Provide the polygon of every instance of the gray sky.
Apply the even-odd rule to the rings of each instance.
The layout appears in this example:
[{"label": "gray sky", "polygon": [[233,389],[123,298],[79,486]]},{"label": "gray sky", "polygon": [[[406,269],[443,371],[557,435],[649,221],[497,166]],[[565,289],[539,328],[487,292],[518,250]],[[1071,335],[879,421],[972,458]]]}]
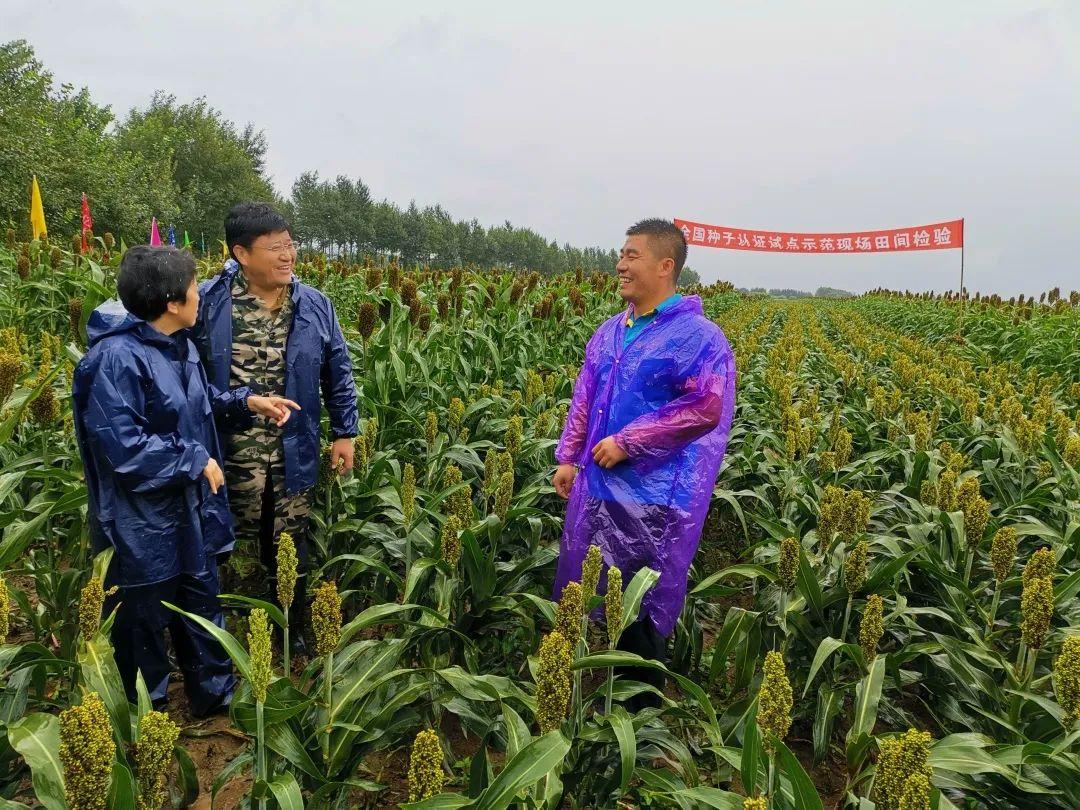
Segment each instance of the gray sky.
[{"label": "gray sky", "polygon": [[[201,95],[240,124],[251,120],[269,136],[269,168],[283,193],[302,170],[362,177],[378,198],[443,204],[455,217],[528,226],[561,242],[618,247],[627,224],[647,215],[676,216],[726,226],[798,231],[844,231],[907,226],[966,217],[968,288],[1011,294],[1080,287],[1080,265],[1074,247],[1080,209],[1080,4],[1074,2],[719,2],[675,4],[620,2],[456,3],[232,0],[157,3],[146,0],[2,0],[0,39],[27,38],[59,81],[86,86],[120,115],[161,88],[185,100]],[[957,286],[959,251],[883,256],[782,256],[693,248],[688,262],[705,277],[754,286],[943,289]]]}]

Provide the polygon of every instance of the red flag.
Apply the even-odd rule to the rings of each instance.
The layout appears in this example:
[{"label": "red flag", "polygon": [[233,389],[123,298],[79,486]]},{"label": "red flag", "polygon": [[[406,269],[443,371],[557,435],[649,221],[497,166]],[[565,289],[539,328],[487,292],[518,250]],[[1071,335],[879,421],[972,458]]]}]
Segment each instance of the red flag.
[{"label": "red flag", "polygon": [[87,237],[88,232],[92,232],[93,223],[88,203],[87,195],[83,192],[82,197],[81,217],[82,221],[82,236],[81,249],[82,253],[86,253],[89,249]]}]

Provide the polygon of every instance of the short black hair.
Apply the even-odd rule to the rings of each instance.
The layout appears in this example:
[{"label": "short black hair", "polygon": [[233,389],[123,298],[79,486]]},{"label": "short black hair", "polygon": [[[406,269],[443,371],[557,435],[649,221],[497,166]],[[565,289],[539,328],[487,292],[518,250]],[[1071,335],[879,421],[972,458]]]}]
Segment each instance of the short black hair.
[{"label": "short black hair", "polygon": [[266,203],[256,202],[242,202],[233,206],[227,213],[224,225],[225,231],[225,240],[231,256],[236,259],[233,249],[237,244],[250,250],[255,239],[263,235],[283,231],[291,232],[292,228],[286,218],[272,206]]},{"label": "short black hair", "polygon": [[657,254],[663,258],[671,258],[674,262],[674,274],[676,283],[686,261],[687,255],[687,245],[685,234],[675,225],[673,221],[660,218],[648,218],[640,221],[629,228],[626,232],[627,236],[645,235],[649,237],[651,243]]},{"label": "short black hair", "polygon": [[121,260],[117,284],[117,292],[126,310],[137,317],[147,321],[153,321],[165,313],[169,302],[186,302],[189,288],[196,276],[196,263],[191,253],[171,246],[158,246],[138,245],[128,249]]}]

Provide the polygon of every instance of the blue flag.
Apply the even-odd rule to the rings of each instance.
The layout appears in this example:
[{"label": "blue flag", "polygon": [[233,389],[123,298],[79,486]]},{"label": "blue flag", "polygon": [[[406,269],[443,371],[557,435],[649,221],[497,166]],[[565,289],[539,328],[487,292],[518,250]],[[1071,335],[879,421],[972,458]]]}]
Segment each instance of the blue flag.
[{"label": "blue flag", "polygon": [[170,225],[168,235],[168,243],[173,246],[176,246],[176,235],[174,226]]}]

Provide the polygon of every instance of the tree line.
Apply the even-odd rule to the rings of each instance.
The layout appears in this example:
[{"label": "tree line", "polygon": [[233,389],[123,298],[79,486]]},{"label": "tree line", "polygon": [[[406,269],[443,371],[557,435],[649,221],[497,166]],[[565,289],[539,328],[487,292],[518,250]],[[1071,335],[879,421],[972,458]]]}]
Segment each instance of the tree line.
[{"label": "tree line", "polygon": [[[458,264],[495,265],[554,273],[580,268],[613,272],[619,256],[613,249],[577,248],[507,222],[493,226],[455,218],[440,205],[420,207],[411,201],[405,208],[386,200],[376,200],[363,180],[341,176],[327,181],[310,171],[297,178],[287,199],[278,194],[266,171],[267,138],[250,124],[240,128],[202,98],[184,104],[168,93],[155,92],[147,105],[118,118],[108,106],[94,102],[88,89],[57,83],[25,40],[0,43],[0,220],[27,238],[30,178],[35,173],[41,186],[47,223],[53,238],[79,233],[81,194],[88,194],[97,235],[108,231],[133,243],[146,241],[151,217],[176,229],[179,241],[186,230],[194,246],[215,250],[223,236],[223,219],[229,207],[242,199],[273,201],[289,215],[298,237],[305,245],[344,256],[373,253],[396,256],[407,262],[446,267]],[[681,281],[689,284],[697,275],[687,268]]]}]

